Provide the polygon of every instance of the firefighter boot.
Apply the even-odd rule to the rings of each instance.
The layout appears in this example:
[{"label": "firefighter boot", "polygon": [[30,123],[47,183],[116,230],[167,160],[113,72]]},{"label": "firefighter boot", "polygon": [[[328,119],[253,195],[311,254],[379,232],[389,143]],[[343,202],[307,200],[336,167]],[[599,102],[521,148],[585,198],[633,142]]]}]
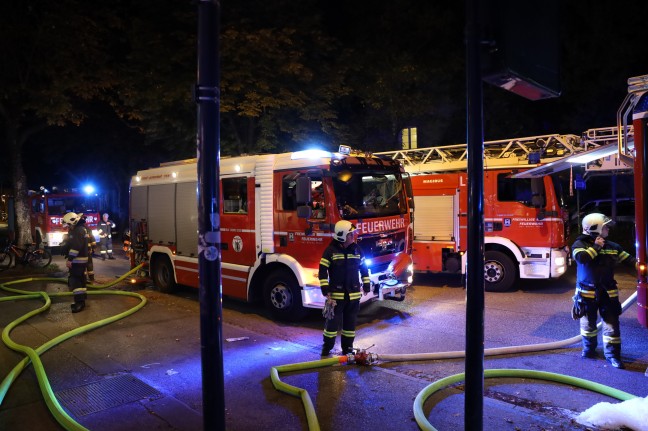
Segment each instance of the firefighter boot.
[{"label": "firefighter boot", "polygon": [[324,338],[324,342],[322,347],[321,356],[324,357],[328,357],[332,354],[330,353],[334,346],[335,342],[335,338],[325,337]]},{"label": "firefighter boot", "polygon": [[619,358],[613,357],[607,357],[606,359],[614,368],[621,369],[625,369],[625,367],[623,363]]},{"label": "firefighter boot", "polygon": [[108,257],[109,260],[113,260],[115,259],[113,255],[111,254],[109,254]]},{"label": "firefighter boot", "polygon": [[73,291],[74,304],[71,304],[71,309],[72,313],[76,313],[82,311],[85,307],[85,301],[87,297],[86,288],[78,288]]}]

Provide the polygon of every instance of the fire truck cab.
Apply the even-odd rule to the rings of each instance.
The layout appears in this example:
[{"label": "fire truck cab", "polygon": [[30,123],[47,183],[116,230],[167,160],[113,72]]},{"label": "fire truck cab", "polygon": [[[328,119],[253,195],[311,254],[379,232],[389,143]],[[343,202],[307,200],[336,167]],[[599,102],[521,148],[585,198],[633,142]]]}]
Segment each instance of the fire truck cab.
[{"label": "fire truck cab", "polygon": [[99,209],[99,200],[96,196],[79,193],[42,193],[30,192],[28,199],[32,237],[37,244],[41,244],[46,247],[56,247],[60,245],[67,230],[63,225],[62,220],[63,216],[69,212],[83,213],[86,217],[86,225],[91,229],[94,236],[98,238],[97,226],[100,220]]},{"label": "fire truck cab", "polygon": [[[319,152],[296,152],[280,154],[225,158],[220,161],[220,242],[223,295],[250,301],[262,299],[277,319],[296,320],[304,316],[305,308],[321,308],[325,304],[319,287],[318,266],[324,250],[332,240],[331,233],[336,222],[344,218],[355,224],[359,232],[358,242],[364,252],[371,275],[372,291],[363,301],[373,298],[402,300],[412,280],[411,255],[412,234],[408,178],[399,162],[366,155]],[[177,284],[198,287],[198,255],[204,248],[198,235],[197,192],[197,164],[194,160],[166,163],[159,167],[141,171],[132,179],[130,195],[130,219],[134,266],[142,259],[148,261],[148,273],[160,291],[170,292]],[[403,262],[403,255],[409,265],[395,267],[394,262]]]},{"label": "fire truck cab", "polygon": [[[553,162],[584,152],[584,144],[580,136],[555,134],[484,142],[484,274],[486,290],[500,292],[510,290],[519,279],[544,279],[560,277],[566,270],[569,263],[568,234],[568,212],[559,183],[551,177]],[[411,175],[415,207],[413,253],[414,269],[418,272],[434,272],[465,273],[467,250],[468,215],[467,206],[467,148],[465,143],[445,146],[384,152],[377,155],[401,161]],[[544,172],[538,178],[518,178],[519,173],[536,167]]]}]

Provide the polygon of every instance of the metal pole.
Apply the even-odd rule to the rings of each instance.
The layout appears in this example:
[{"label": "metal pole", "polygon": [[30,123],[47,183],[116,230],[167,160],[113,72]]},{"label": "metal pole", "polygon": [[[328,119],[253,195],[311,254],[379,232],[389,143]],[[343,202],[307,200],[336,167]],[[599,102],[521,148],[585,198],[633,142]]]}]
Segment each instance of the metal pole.
[{"label": "metal pole", "polygon": [[483,187],[484,179],[483,156],[483,119],[480,53],[480,0],[466,0],[466,56],[467,116],[468,187],[468,223],[466,285],[466,328],[465,389],[464,430],[483,430],[484,349],[484,236],[483,213]]},{"label": "metal pole", "polygon": [[219,161],[220,153],[219,130],[219,110],[220,104],[219,81],[220,76],[219,49],[219,30],[220,4],[218,0],[198,0],[198,65],[196,97],[198,108],[197,154],[198,158],[198,242],[200,319],[201,341],[203,420],[204,430],[225,430],[225,410],[223,365],[221,283],[219,193]]}]

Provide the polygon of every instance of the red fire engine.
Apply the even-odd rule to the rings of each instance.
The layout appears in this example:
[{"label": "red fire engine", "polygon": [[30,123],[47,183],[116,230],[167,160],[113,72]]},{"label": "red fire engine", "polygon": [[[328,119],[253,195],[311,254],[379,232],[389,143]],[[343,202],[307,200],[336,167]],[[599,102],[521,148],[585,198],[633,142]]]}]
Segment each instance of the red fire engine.
[{"label": "red fire engine", "polygon": [[[314,152],[305,152],[225,158],[220,161],[220,206],[222,269],[222,294],[250,301],[262,298],[276,318],[297,319],[303,316],[304,307],[321,308],[324,304],[318,281],[318,268],[321,255],[331,240],[332,226],[341,219],[351,220],[359,230],[359,244],[364,252],[371,273],[372,293],[363,298],[393,299],[402,300],[411,281],[411,249],[412,233],[408,177],[399,162],[383,159],[366,154]],[[163,164],[159,167],[138,172],[131,182],[130,213],[133,264],[142,259],[148,260],[149,275],[160,290],[170,291],[178,284],[198,287],[198,262],[197,167],[196,159]],[[394,270],[394,261],[402,267],[403,257],[409,262],[404,271]]]},{"label": "red fire engine", "polygon": [[96,196],[79,193],[42,193],[30,192],[28,199],[32,237],[36,243],[49,247],[55,247],[60,245],[67,231],[62,224],[62,217],[69,212],[82,213],[86,215],[86,225],[92,229],[93,234],[97,237],[97,226],[100,220],[99,207],[99,200]]},{"label": "red fire engine", "polygon": [[[540,178],[511,178],[515,173],[583,152],[585,148],[580,137],[573,135],[546,135],[508,140],[484,142],[484,159],[485,287],[487,291],[508,291],[518,279],[544,279],[560,277],[566,270],[569,257],[567,239],[568,213],[559,183],[552,180],[550,167]],[[466,144],[446,146],[385,152],[377,154],[401,161],[411,175],[415,207],[413,254],[415,272],[440,272],[465,273],[467,246],[467,201]]]},{"label": "red fire engine", "polygon": [[[648,272],[647,268],[648,230],[646,224],[648,213],[648,190],[645,177],[648,171],[648,75],[628,78],[628,92],[617,112],[617,124],[615,128],[595,129],[586,133],[587,139],[602,149],[611,149],[605,152],[607,159],[602,160],[598,157],[590,158],[597,161],[588,165],[586,169],[632,170],[634,175],[635,213],[636,250],[637,266],[637,304],[638,320],[642,326],[648,327]],[[530,178],[543,173],[540,167],[526,172],[522,175]],[[552,167],[556,172],[567,167],[564,161]]]}]

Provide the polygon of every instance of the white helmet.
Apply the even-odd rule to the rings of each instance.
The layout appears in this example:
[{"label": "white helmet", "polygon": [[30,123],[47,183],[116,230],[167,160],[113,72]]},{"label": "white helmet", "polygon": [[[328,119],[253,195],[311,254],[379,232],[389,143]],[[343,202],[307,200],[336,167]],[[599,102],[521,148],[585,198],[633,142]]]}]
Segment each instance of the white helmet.
[{"label": "white helmet", "polygon": [[356,230],[356,228],[350,221],[346,220],[340,220],[335,224],[333,238],[340,242],[345,242],[348,234]]},{"label": "white helmet", "polygon": [[582,222],[583,232],[584,234],[589,235],[595,234],[600,235],[602,231],[603,226],[608,224],[612,222],[610,218],[600,213],[591,213],[583,218]]},{"label": "white helmet", "polygon": [[77,224],[81,218],[83,214],[77,214],[73,212],[69,212],[64,215],[63,220],[63,224],[67,224],[73,226]]}]

